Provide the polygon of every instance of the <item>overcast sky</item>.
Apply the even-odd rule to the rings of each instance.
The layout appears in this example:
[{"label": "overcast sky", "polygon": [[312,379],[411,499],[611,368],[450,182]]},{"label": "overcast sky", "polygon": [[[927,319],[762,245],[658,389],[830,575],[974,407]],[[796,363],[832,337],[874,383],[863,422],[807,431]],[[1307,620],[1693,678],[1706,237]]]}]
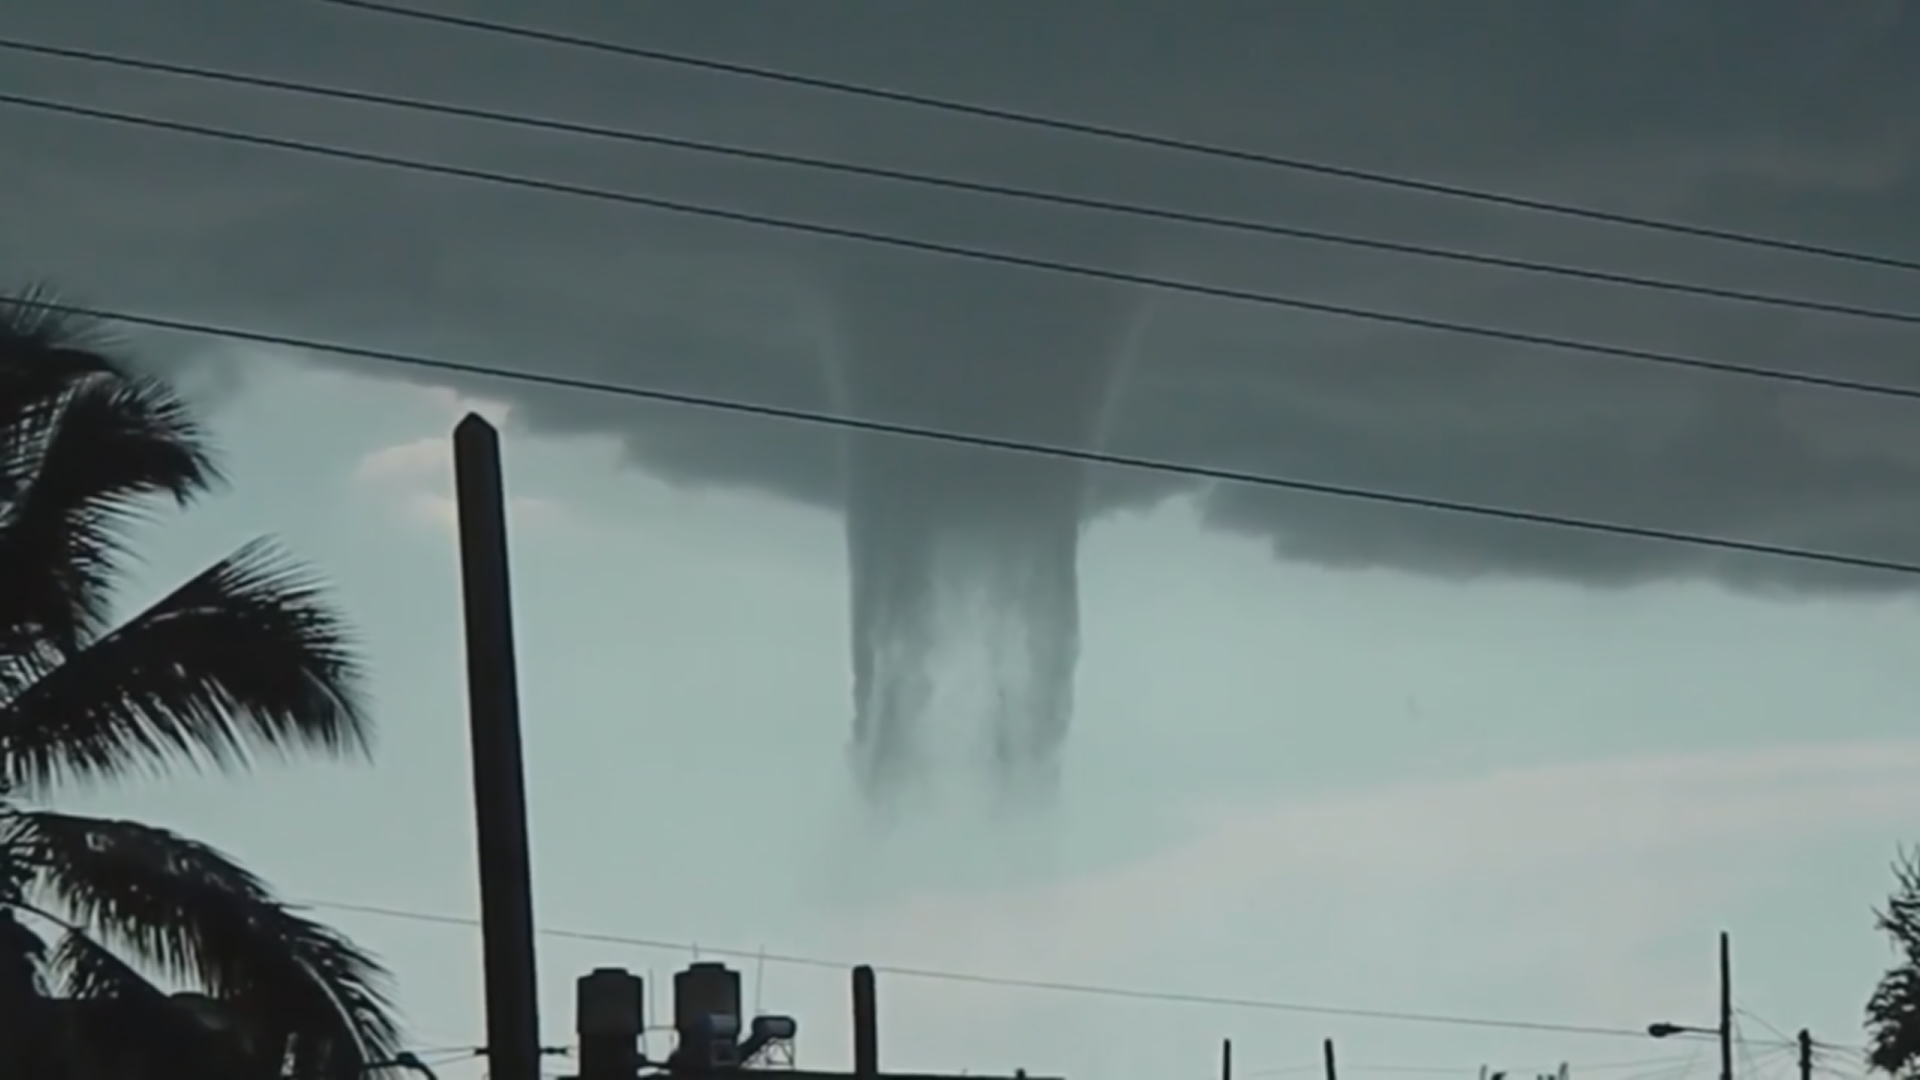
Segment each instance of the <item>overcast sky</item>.
[{"label": "overcast sky", "polygon": [[[1858,1043],[1860,1009],[1885,958],[1869,914],[1920,805],[1911,583],[1639,542],[1104,473],[1079,558],[1081,661],[1059,805],[1017,826],[946,817],[877,836],[860,815],[847,772],[848,571],[836,434],[477,379],[448,384],[319,355],[134,335],[204,395],[234,468],[230,494],[157,532],[137,599],[263,531],[325,568],[368,636],[386,739],[376,768],[293,770],[83,798],[190,830],[245,857],[295,896],[462,917],[475,910],[445,434],[468,408],[495,415],[508,433],[540,922],[555,928],[966,972],[1383,1009],[1628,1027],[1713,1021],[1713,933],[1732,930],[1744,1023]],[[230,145],[0,107],[0,273],[110,308],[764,402],[1050,438],[1199,463],[1920,562],[1919,447],[1902,403],[1142,290],[1076,290],[1047,275]],[[457,9],[635,43],[1910,258],[1920,186],[1920,10],[1905,2],[1139,3],[506,4]],[[25,38],[1260,220],[1898,309],[1913,307],[1906,275],[1530,215],[1046,134],[343,11],[312,0],[15,0],[5,32]],[[7,55],[0,90],[1149,274],[1734,361],[1908,384],[1913,328],[1520,275],[496,128]],[[895,1066],[1125,1076],[1207,1071],[1225,1034],[1249,1071],[1307,1065],[1330,1033],[1358,1076],[1369,1066],[1592,1066],[1619,1080],[1670,1080],[1690,1046],[1148,1003],[899,978],[882,980],[883,1052]],[[331,910],[327,915],[390,958],[421,1046],[480,1041],[474,931]],[[745,964],[767,1008],[799,1013],[803,1064],[845,1061],[845,977],[785,963]],[[542,944],[549,1041],[567,1042],[572,976],[603,963],[666,974],[691,953],[552,939]],[[884,368],[861,343],[914,341]]]}]

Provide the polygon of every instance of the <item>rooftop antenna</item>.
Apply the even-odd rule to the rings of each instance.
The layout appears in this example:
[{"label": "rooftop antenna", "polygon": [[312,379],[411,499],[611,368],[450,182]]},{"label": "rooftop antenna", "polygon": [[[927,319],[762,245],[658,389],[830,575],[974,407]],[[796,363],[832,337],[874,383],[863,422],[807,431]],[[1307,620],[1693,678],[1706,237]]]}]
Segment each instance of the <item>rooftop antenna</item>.
[{"label": "rooftop antenna", "polygon": [[757,955],[754,990],[753,1009],[753,1015],[761,1015],[764,984],[764,974],[766,958],[766,947],[762,944]]},{"label": "rooftop antenna", "polygon": [[657,1016],[655,998],[655,974],[650,968],[646,971],[643,983],[642,1020],[642,1028],[639,1041],[643,1056],[649,1054],[648,1034],[653,1028]]}]

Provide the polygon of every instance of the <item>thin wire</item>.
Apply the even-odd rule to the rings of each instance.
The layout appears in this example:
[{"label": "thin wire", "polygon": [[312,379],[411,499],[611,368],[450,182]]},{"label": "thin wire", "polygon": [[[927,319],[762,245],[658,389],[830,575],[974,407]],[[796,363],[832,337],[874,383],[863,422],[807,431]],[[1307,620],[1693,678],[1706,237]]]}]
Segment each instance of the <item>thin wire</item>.
[{"label": "thin wire", "polygon": [[1232,232],[1253,233],[1424,258],[1766,306],[1920,326],[1920,313],[1846,304],[1780,294],[1756,292],[1339,233],[1261,221],[909,171],[620,128],[278,78],[0,37],[0,49],[139,71],[486,122],[512,127],[652,146],[964,192],[1207,227]]},{"label": "thin wire", "polygon": [[1619,1080],[1685,1080],[1692,1072],[1706,1042],[1696,1043],[1694,1052],[1682,1059],[1668,1059],[1678,1061],[1678,1064],[1669,1064],[1646,1071],[1632,1074]]},{"label": "thin wire", "polygon": [[423,10],[371,0],[317,0],[335,6],[635,59],[810,88],[1017,125],[1298,172],[1547,214],[1910,271],[1920,271],[1920,261],[1478,189],[1405,176],[996,107],[771,68],[601,40],[518,25]]},{"label": "thin wire", "polygon": [[1920,401],[1920,388],[1891,386],[1848,378],[1754,367],[1737,363],[1326,302],[1085,264],[990,250],[662,198],[535,177],[529,177],[146,116],[12,93],[0,93],[1,104],[419,173],[642,207],[654,210],[994,264],[1110,281],[1158,290],[1315,313],[1360,321],[1778,382]]},{"label": "thin wire", "polygon": [[466,1047],[468,1048],[450,1049],[431,1054],[425,1051],[418,1052],[424,1063],[437,1068],[485,1056],[486,1052],[484,1047]]},{"label": "thin wire", "polygon": [[757,1016],[761,1015],[765,980],[765,946],[761,945],[757,959],[754,978],[753,1005],[753,1014]]},{"label": "thin wire", "polygon": [[1674,1055],[1658,1058],[1608,1062],[1590,1064],[1570,1063],[1570,1072],[1576,1075],[1585,1072],[1668,1066],[1686,1067],[1697,1060],[1699,1052],[1697,1046],[1693,1053],[1685,1055]]},{"label": "thin wire", "polygon": [[[415,1054],[424,1058],[429,1056],[447,1061],[453,1061],[486,1056],[488,1050],[484,1045],[466,1045],[431,1048],[414,1051]],[[540,1057],[570,1057],[574,1051],[568,1046],[542,1046],[537,1049]],[[441,1064],[443,1060],[435,1060],[428,1064]]]},{"label": "thin wire", "polygon": [[1336,498],[1690,546],[1768,556],[1849,568],[1920,576],[1920,564],[1561,515],[1176,462],[1152,458],[832,414],[659,389],[630,387],[577,377],[512,370],[289,335],[244,330],[194,321],[133,314],[95,307],[17,300],[5,302],[95,319],[223,339],[360,358],[400,366],[567,389],[840,429],[1001,451]]},{"label": "thin wire", "polygon": [[[1340,1062],[1338,1071],[1389,1074],[1473,1075],[1478,1066],[1446,1065],[1371,1065]],[[1673,1055],[1666,1057],[1586,1064],[1571,1063],[1571,1073],[1576,1074],[1646,1068],[1652,1066],[1673,1066],[1693,1061],[1693,1056]],[[1325,1069],[1323,1061],[1293,1065],[1260,1069],[1240,1074],[1250,1080],[1263,1077],[1289,1075]],[[1552,1072],[1559,1067],[1556,1063],[1548,1066],[1514,1068],[1507,1070],[1510,1075],[1522,1077]]]},{"label": "thin wire", "polygon": [[[1666,1057],[1643,1057],[1637,1061],[1602,1061],[1596,1065],[1581,1065],[1575,1060],[1568,1069],[1575,1075],[1584,1072],[1612,1072],[1618,1068],[1674,1067],[1674,1065],[1684,1068],[1699,1060],[1699,1047],[1693,1047],[1693,1053],[1670,1055]],[[1540,1072],[1549,1072],[1549,1068],[1540,1068]],[[1559,1064],[1552,1067],[1559,1068]]]},{"label": "thin wire", "polygon": [[1692,1073],[1707,1044],[1705,1040],[1696,1041],[1692,1053],[1687,1056],[1682,1064],[1655,1070],[1649,1073],[1641,1073],[1625,1078],[1625,1080],[1686,1080]]},{"label": "thin wire", "polygon": [[[1105,985],[996,976],[919,967],[871,965],[877,973],[924,980],[1142,1001],[1341,1017],[1357,1019],[1644,1039],[1648,1034],[1637,1029],[1341,1007],[1251,998],[1161,991]],[[476,919],[379,906],[307,899],[307,907],[410,921],[471,928],[480,925]],[[540,927],[535,932],[552,938],[684,953],[689,943],[647,938]],[[853,966],[846,961],[754,950],[703,948],[710,955],[740,959],[763,957],[769,963],[839,970]]]},{"label": "thin wire", "polygon": [[1624,1080],[1682,1080],[1691,1075],[1698,1062],[1702,1045],[1697,1046],[1695,1052],[1678,1065],[1672,1065],[1632,1075]]},{"label": "thin wire", "polygon": [[1772,1034],[1784,1042],[1790,1043],[1794,1041],[1782,1031],[1757,1014],[1743,1007],[1736,1007],[1734,1011],[1738,1015],[1752,1020],[1758,1023]]},{"label": "thin wire", "polygon": [[[1340,1067],[1341,1072],[1390,1072],[1390,1074],[1407,1074],[1407,1076],[1452,1076],[1452,1074],[1471,1074],[1472,1069],[1458,1065],[1349,1065],[1342,1060]],[[1320,1065],[1308,1065],[1308,1068],[1326,1068],[1325,1062]],[[1248,1076],[1260,1076],[1260,1072],[1248,1072]]]},{"label": "thin wire", "polygon": [[[1749,1078],[1756,1076],[1757,1072],[1753,1056],[1740,1024],[1735,1020],[1732,1025],[1732,1037],[1735,1050],[1741,1062],[1742,1073]],[[1722,1080],[1731,1080],[1731,1078],[1722,1078]]]},{"label": "thin wire", "polygon": [[[1790,1037],[1780,1028],[1772,1024],[1763,1017],[1744,1007],[1736,1007],[1737,1013],[1758,1023],[1778,1039],[1785,1048],[1798,1050],[1798,1037]],[[1866,1048],[1853,1044],[1843,1044],[1814,1039],[1811,1045],[1816,1055],[1826,1051],[1840,1050],[1852,1053],[1864,1053]]]}]

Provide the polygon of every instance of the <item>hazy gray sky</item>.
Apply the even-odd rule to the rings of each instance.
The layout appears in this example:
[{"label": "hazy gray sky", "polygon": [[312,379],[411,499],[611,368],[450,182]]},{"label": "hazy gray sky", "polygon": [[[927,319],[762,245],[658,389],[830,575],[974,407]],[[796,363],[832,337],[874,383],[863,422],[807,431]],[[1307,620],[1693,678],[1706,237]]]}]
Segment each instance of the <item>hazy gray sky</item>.
[{"label": "hazy gray sky", "polygon": [[[1883,955],[1867,912],[1912,818],[1914,613],[1898,579],[1837,581],[1778,563],[1255,493],[1092,478],[1107,508],[1080,549],[1082,664],[1058,813],[1015,832],[948,821],[883,842],[863,829],[846,779],[847,583],[836,438],[818,431],[477,382],[433,389],[349,362],[140,338],[209,385],[237,481],[229,498],[156,534],[152,589],[253,532],[274,531],[336,576],[374,651],[388,736],[375,770],[286,772],[107,797],[230,847],[298,895],[461,915],[473,909],[444,433],[477,400],[509,429],[542,923],[566,928],[970,971],[1371,1007],[1619,1025],[1711,1021],[1713,931],[1735,931],[1742,999],[1769,1022],[1848,1042]],[[1920,521],[1908,502],[1920,457],[1903,405],[1159,294],[1075,294],[1044,277],[2,109],[0,274],[48,278],[103,306],[785,404],[843,407],[861,343],[922,333],[928,349],[865,405],[886,416],[1047,435],[1073,372],[1007,342],[1079,341],[1109,369],[1090,438],[1125,452],[1886,556],[1920,559]],[[1699,222],[1894,252],[1915,226],[1919,19],[1906,3],[1322,3],[889,5],[463,5],[555,28]],[[1373,235],[1892,307],[1912,306],[1903,276],[1449,204],[386,21],[321,5],[22,0],[7,31],[42,40]],[[0,88],[977,246],[1758,364],[1907,382],[1909,330],[904,189],[7,56]],[[1248,1070],[1308,1063],[1324,1033],[1361,1065],[1620,1063],[1672,1054],[1670,1044],[1330,1020],[892,980],[883,984],[887,1056],[900,1065],[1126,1075],[1211,1068],[1214,1040],[1234,1034]],[[479,1040],[472,931],[335,913],[394,962],[423,1045]],[[843,1055],[844,977],[767,964],[764,1003],[801,1013],[803,1061]],[[688,955],[548,942],[546,1022],[564,1040],[572,975],[601,962],[668,971]]]}]

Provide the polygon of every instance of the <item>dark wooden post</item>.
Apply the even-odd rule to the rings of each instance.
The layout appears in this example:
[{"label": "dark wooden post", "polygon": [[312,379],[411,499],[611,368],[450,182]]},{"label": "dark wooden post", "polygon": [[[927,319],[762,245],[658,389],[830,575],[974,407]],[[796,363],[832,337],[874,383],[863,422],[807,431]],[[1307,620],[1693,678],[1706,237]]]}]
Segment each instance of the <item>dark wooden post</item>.
[{"label": "dark wooden post", "polygon": [[852,971],[854,1075],[862,1080],[875,1080],[879,1075],[877,1011],[875,973],[872,967],[860,964]]},{"label": "dark wooden post", "polygon": [[456,426],[453,439],[464,614],[473,791],[475,805],[489,1074],[496,1080],[539,1080],[539,1031],[530,863],[508,567],[506,512],[498,431],[482,417],[471,413]]}]

